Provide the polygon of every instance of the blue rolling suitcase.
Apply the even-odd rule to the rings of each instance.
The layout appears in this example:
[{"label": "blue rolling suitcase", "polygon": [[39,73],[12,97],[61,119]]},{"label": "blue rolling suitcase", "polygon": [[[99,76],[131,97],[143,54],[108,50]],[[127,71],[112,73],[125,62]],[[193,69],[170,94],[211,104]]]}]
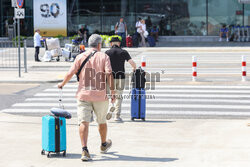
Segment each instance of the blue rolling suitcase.
[{"label": "blue rolling suitcase", "polygon": [[131,104],[131,120],[134,121],[134,119],[142,119],[140,120],[145,121],[146,111],[146,96],[144,88],[134,88],[132,89]]},{"label": "blue rolling suitcase", "polygon": [[66,156],[66,121],[64,117],[61,117],[48,115],[43,117],[42,118],[42,150],[41,154],[45,156],[45,152],[48,152],[47,156],[49,159],[51,151],[53,153],[58,153],[63,152],[63,156]]},{"label": "blue rolling suitcase", "polygon": [[147,39],[150,47],[155,47],[156,45],[154,37],[150,36],[149,35]]}]

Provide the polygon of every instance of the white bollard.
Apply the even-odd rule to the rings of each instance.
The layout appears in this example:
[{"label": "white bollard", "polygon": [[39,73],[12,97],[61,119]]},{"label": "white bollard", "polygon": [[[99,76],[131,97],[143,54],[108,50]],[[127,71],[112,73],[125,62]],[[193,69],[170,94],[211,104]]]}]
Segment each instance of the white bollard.
[{"label": "white bollard", "polygon": [[146,64],[146,56],[142,56],[141,59],[141,70],[142,68],[145,72]]},{"label": "white bollard", "polygon": [[243,55],[242,58],[242,81],[246,81],[247,70],[246,69],[246,56]]},{"label": "white bollard", "polygon": [[197,58],[198,57],[194,56],[192,58],[192,81],[196,81],[197,79]]}]

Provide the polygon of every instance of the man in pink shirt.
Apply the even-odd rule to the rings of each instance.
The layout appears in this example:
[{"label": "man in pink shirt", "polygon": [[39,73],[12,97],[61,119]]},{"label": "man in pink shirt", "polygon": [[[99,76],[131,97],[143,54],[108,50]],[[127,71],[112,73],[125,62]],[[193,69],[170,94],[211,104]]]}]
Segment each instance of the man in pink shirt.
[{"label": "man in pink shirt", "polygon": [[77,113],[78,117],[79,131],[82,147],[82,155],[81,160],[84,161],[91,159],[87,146],[89,124],[91,121],[92,111],[94,112],[97,118],[97,122],[99,125],[99,131],[101,138],[101,153],[106,153],[110,149],[112,145],[112,141],[110,139],[106,140],[107,132],[106,116],[108,109],[109,105],[106,90],[106,79],[109,84],[111,90],[111,100],[113,104],[115,101],[115,95],[111,64],[109,58],[106,54],[101,52],[102,38],[98,34],[94,34],[90,36],[88,43],[90,47],[90,49],[76,58],[71,68],[65,77],[63,82],[58,84],[58,88],[62,89],[65,84],[71,79],[74,74],[77,74],[81,66],[85,60],[89,57],[88,61],[86,63],[82,69],[79,74],[79,79],[78,90],[76,94],[77,101],[78,107]]}]

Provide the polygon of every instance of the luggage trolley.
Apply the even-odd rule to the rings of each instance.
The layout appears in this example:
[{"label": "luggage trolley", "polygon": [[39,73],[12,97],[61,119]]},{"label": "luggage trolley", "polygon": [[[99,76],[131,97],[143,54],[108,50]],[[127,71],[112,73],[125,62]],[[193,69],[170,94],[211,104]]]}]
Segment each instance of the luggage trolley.
[{"label": "luggage trolley", "polygon": [[62,51],[60,47],[60,42],[58,38],[46,38],[48,39],[44,40],[45,50],[50,52],[51,56],[51,59],[49,60],[53,60],[55,57],[56,61],[60,61],[60,57],[62,56]]},{"label": "luggage trolley", "polygon": [[241,26],[240,29],[241,40],[239,41],[244,42],[245,42],[245,26]]},{"label": "luggage trolley", "polygon": [[63,50],[63,56],[65,57],[65,61],[75,61],[73,60],[77,57],[76,56],[84,52],[85,50],[85,45],[82,45],[80,40],[74,39],[73,39],[71,44],[65,44],[65,48]]},{"label": "luggage trolley", "polygon": [[241,41],[240,34],[241,34],[240,32],[240,28],[239,24],[236,28],[236,32],[235,30],[236,34],[235,32],[236,36],[236,40],[234,41],[239,42]]}]

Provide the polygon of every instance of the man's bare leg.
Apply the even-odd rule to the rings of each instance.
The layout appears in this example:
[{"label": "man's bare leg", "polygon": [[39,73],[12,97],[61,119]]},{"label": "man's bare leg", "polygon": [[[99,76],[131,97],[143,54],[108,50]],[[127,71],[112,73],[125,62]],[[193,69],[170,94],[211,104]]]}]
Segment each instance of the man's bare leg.
[{"label": "man's bare leg", "polygon": [[87,122],[82,122],[79,128],[79,133],[81,141],[82,147],[87,147],[88,134],[89,128],[89,123]]},{"label": "man's bare leg", "polygon": [[84,161],[89,161],[87,160],[91,159],[89,152],[87,148],[88,133],[89,129],[89,123],[87,122],[82,122],[79,128],[79,133],[81,141],[82,147],[82,155],[81,160]]},{"label": "man's bare leg", "polygon": [[99,127],[99,131],[101,139],[101,143],[102,143],[100,148],[101,152],[101,153],[105,153],[110,149],[112,145],[112,142],[109,138],[108,140],[106,139],[107,135],[107,124],[100,124]]},{"label": "man's bare leg", "polygon": [[101,143],[105,143],[106,142],[107,132],[107,124],[99,124],[99,132],[101,139]]}]

